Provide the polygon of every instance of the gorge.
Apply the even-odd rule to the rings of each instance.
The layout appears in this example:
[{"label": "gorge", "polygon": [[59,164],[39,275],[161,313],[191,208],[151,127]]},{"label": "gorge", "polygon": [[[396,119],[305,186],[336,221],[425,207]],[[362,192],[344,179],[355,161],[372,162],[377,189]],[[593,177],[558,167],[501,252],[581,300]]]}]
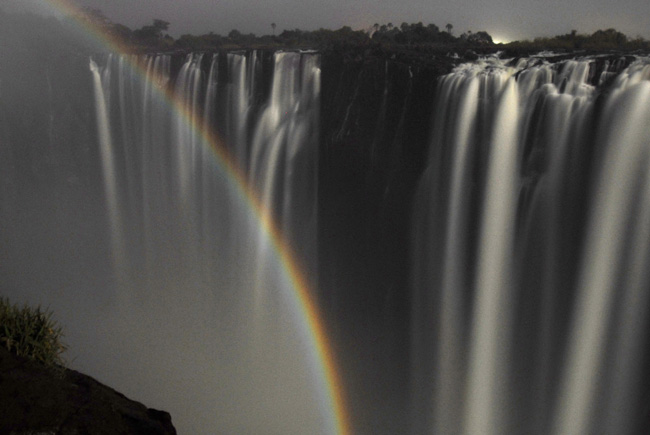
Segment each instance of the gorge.
[{"label": "gorge", "polygon": [[65,327],[73,365],[152,407],[168,410],[179,433],[337,433],[348,427],[352,433],[631,433],[644,433],[648,427],[648,285],[650,106],[650,59],[640,54],[538,56],[511,58],[490,55],[469,63],[452,56],[443,60],[390,58],[368,51],[329,52],[256,50],[133,55],[33,49],[27,44],[0,48],[0,286],[12,299],[49,305]]}]

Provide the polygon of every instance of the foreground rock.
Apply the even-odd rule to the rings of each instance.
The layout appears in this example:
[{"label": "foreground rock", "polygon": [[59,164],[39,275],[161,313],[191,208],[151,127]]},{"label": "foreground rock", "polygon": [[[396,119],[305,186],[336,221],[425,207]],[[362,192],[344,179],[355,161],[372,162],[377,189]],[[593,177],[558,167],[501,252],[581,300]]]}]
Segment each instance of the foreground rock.
[{"label": "foreground rock", "polygon": [[13,433],[17,434],[37,432],[59,434],[176,434],[170,415],[166,412],[146,408],[143,404],[130,400],[123,395],[87,376],[72,370],[56,373],[37,363],[18,357],[0,347],[0,433],[7,434]]}]

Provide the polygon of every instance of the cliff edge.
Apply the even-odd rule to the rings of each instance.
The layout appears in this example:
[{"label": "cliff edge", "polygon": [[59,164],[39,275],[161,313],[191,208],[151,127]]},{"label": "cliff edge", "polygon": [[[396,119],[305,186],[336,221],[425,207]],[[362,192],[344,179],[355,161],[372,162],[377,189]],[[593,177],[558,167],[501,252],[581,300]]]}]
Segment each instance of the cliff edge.
[{"label": "cliff edge", "polygon": [[169,413],[148,408],[142,404],[127,398],[118,392],[79,372],[67,369],[55,371],[35,362],[17,356],[3,348],[0,348],[0,433],[13,434],[21,434],[37,432],[51,434],[78,434],[82,433],[103,434],[176,434]]}]

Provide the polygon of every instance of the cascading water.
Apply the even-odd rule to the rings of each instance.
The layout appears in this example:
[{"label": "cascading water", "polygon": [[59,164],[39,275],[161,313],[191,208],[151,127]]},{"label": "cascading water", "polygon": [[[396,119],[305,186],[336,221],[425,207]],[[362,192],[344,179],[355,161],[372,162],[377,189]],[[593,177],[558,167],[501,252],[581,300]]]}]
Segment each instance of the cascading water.
[{"label": "cascading water", "polygon": [[650,59],[640,57],[621,73],[621,63],[607,64],[599,78],[595,76],[595,59],[573,60],[551,64],[537,57],[513,62],[490,59],[460,66],[439,81],[429,163],[420,183],[415,212],[413,340],[413,433],[534,434],[637,433],[643,427],[646,398],[642,397],[648,321],[648,181],[647,177],[650,148]]},{"label": "cascading water", "polygon": [[[190,54],[180,65],[169,55],[107,55],[89,60],[95,112],[90,120],[97,128],[98,187],[77,187],[82,192],[78,204],[69,183],[52,187],[53,209],[65,215],[57,225],[57,216],[44,218],[49,227],[30,215],[49,214],[43,201],[29,201],[29,195],[17,196],[3,219],[3,233],[11,247],[25,244],[35,232],[35,245],[48,254],[33,253],[31,276],[53,281],[44,286],[18,270],[5,272],[23,299],[33,287],[36,301],[50,305],[65,328],[75,368],[86,371],[129,396],[152,407],[169,410],[180,433],[334,433],[336,423],[322,365],[286,265],[279,249],[292,249],[310,280],[315,278],[317,174],[317,143],[320,84],[320,55],[294,52],[278,52],[263,59],[260,53]],[[263,228],[253,201],[269,213],[286,236],[286,246],[277,246],[267,228]],[[68,264],[82,256],[83,273],[52,270],[50,256]],[[243,189],[243,180],[250,182],[261,197],[252,200]],[[82,225],[72,225],[66,214],[78,215]],[[78,233],[60,240],[62,227]],[[82,280],[84,275],[96,276],[91,286]],[[20,214],[26,222],[24,229],[17,224]],[[233,157],[229,163],[223,159],[224,152]],[[92,244],[79,241],[94,237]],[[11,168],[12,160],[1,163]]]},{"label": "cascading water", "polygon": [[[648,360],[648,283],[650,191],[648,178],[649,60],[608,57],[560,61],[548,56],[512,62],[490,59],[459,67],[439,80],[432,105],[438,68],[400,54],[390,61],[372,52],[359,57],[335,51],[322,54],[259,51],[188,55],[94,56],[89,69],[84,49],[35,44],[0,44],[0,292],[15,301],[49,306],[65,329],[70,364],[149,406],[169,410],[180,433],[335,433],[326,389],[281,259],[235,179],[247,181],[295,253],[327,316],[356,433],[445,433],[622,434],[647,432],[650,376],[643,372]],[[225,168],[206,139],[209,130],[232,157],[233,166]],[[428,133],[432,138],[424,174],[422,158]],[[413,292],[408,292],[407,274],[413,275]],[[24,26],[26,42],[34,27]]]},{"label": "cascading water", "polygon": [[[218,162],[205,135],[217,124],[224,130],[223,142],[261,194],[260,202],[281,224],[289,240],[299,246],[303,263],[312,265],[315,246],[316,148],[312,137],[317,131],[319,83],[318,55],[278,52],[273,55],[270,99],[265,104],[253,91],[264,83],[255,65],[257,53],[226,54],[226,74],[219,76],[220,55],[214,55],[205,71],[203,54],[189,54],[173,83],[170,78],[170,56],[161,55],[132,58],[109,56],[103,68],[90,61],[94,76],[105,188],[110,215],[113,246],[129,246],[112,252],[116,269],[118,302],[115,314],[135,321],[142,316],[166,317],[170,328],[180,328],[189,338],[165,331],[178,343],[179,350],[192,359],[176,382],[189,394],[196,395],[175,419],[180,429],[209,433],[216,427],[231,433],[243,431],[288,433],[331,432],[324,385],[318,382],[318,361],[307,351],[310,346],[292,301],[291,289],[271,241],[224,168]],[[147,81],[132,72],[134,62],[146,71]],[[173,111],[165,93],[168,85],[174,102],[181,108]],[[131,312],[134,301],[152,309],[141,311]],[[296,219],[301,219],[301,231],[293,231]],[[175,363],[162,369],[172,370]],[[165,396],[178,394],[169,390]]]}]

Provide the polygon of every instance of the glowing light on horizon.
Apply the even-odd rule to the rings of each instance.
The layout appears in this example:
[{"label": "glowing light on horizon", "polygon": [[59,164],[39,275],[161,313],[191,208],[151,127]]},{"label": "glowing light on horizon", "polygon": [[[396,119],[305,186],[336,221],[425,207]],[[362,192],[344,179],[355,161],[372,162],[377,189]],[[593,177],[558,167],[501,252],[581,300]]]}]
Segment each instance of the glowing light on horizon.
[{"label": "glowing light on horizon", "polygon": [[510,42],[514,39],[498,34],[490,34],[492,37],[493,42],[496,44],[506,44]]}]

